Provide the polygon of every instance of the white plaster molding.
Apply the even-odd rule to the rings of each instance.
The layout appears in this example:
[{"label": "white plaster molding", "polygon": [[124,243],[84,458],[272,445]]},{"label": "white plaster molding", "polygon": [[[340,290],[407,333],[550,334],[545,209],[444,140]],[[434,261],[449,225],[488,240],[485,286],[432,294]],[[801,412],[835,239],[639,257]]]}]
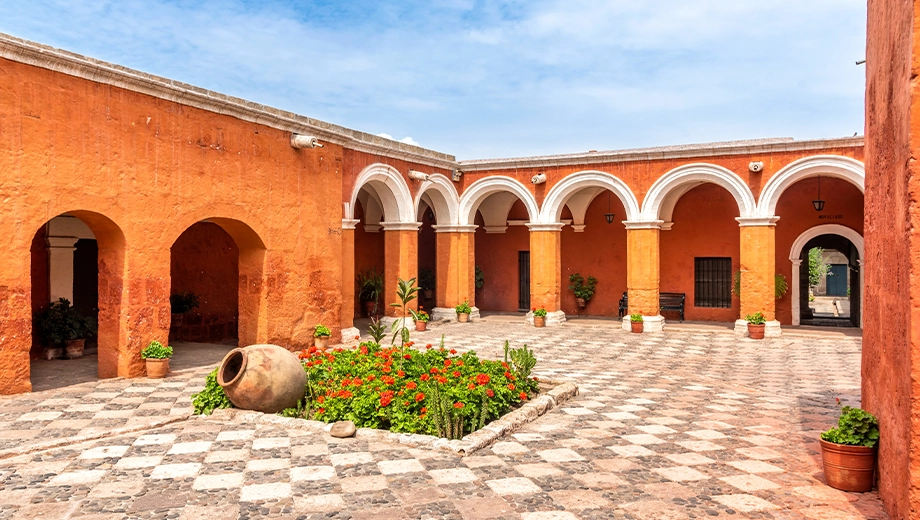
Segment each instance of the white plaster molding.
[{"label": "white plaster molding", "polygon": [[530,223],[529,221],[525,220],[507,220],[506,222],[508,226],[525,226]]},{"label": "white plaster molding", "polygon": [[398,322],[402,322],[402,326],[410,329],[410,331],[415,331],[415,323],[413,317],[400,318],[385,316],[380,319],[381,324],[386,326],[389,330],[393,323]]},{"label": "white plaster molding", "polygon": [[574,232],[579,233],[584,232],[586,225],[584,224],[573,224],[572,227]]},{"label": "white plaster molding", "polygon": [[[665,325],[665,318],[659,314],[655,316],[643,316],[643,332],[663,332]],[[631,331],[631,320],[628,314],[622,318],[622,329],[626,331]]]},{"label": "white plaster molding", "polygon": [[[431,316],[432,321],[442,321],[459,322],[455,308],[446,308],[434,307]],[[471,307],[470,320],[477,320],[481,318],[479,307],[475,307]]]},{"label": "white plaster molding", "polygon": [[476,212],[482,202],[488,197],[496,193],[512,193],[525,204],[530,221],[537,222],[539,217],[539,209],[532,193],[521,183],[513,178],[502,176],[491,176],[476,181],[465,189],[460,199],[459,224],[464,225],[469,225],[474,223]]},{"label": "white plaster molding", "polygon": [[560,222],[553,222],[551,223],[529,223],[525,224],[531,232],[560,232],[566,223]]},{"label": "white plaster molding", "polygon": [[56,302],[59,298],[64,298],[73,303],[74,264],[74,256],[75,246],[79,238],[75,237],[66,237],[48,236],[45,240],[47,245],[49,265],[49,275],[50,302]]},{"label": "white plaster molding", "polygon": [[753,216],[756,210],[756,202],[748,185],[735,173],[723,167],[711,164],[701,163],[694,163],[680,166],[662,175],[650,188],[644,199],[641,212],[642,220],[671,220],[670,215],[665,215],[662,209],[666,204],[672,211],[678,197],[687,191],[687,185],[692,187],[704,183],[713,183],[726,189],[735,199],[738,204],[740,216],[745,217]]},{"label": "white plaster molding", "polygon": [[[560,311],[547,312],[544,322],[546,327],[550,327],[562,325],[566,322],[566,316],[563,310],[558,310]],[[534,320],[533,311],[528,311],[524,318],[525,323],[532,326],[534,325]]]},{"label": "white plaster molding", "polygon": [[819,176],[836,178],[846,180],[865,193],[865,168],[862,162],[845,156],[827,155],[817,155],[794,161],[779,171],[768,180],[761,193],[757,211],[757,216],[770,216],[775,214],[778,202],[785,190],[790,186],[802,179]]},{"label": "white plaster molding", "polygon": [[373,188],[382,206],[384,218],[389,221],[408,222],[415,222],[415,208],[411,194],[405,181],[398,171],[391,166],[380,163],[375,163],[365,168],[357,177],[351,197],[350,204],[346,206],[346,212],[345,219],[354,219],[354,208],[362,188],[369,185]]},{"label": "white plaster molding", "polygon": [[[764,335],[765,338],[774,338],[783,336],[780,322],[777,320],[773,320],[765,322]],[[739,319],[735,321],[734,330],[735,337],[748,337],[747,321],[743,319]]]},{"label": "white plaster molding", "polygon": [[475,225],[442,225],[433,225],[432,228],[438,233],[474,233],[479,226]]},{"label": "white plaster molding", "polygon": [[662,231],[669,231],[673,228],[674,223],[670,221],[662,221],[659,227]]},{"label": "white plaster molding", "polygon": [[589,170],[575,173],[567,176],[555,184],[545,198],[540,215],[540,222],[546,223],[559,221],[564,206],[569,198],[585,188],[599,188],[612,191],[620,200],[625,208],[627,220],[633,220],[639,217],[640,211],[639,204],[635,196],[627,184],[620,179],[608,173],[594,170]]},{"label": "white plaster molding", "polygon": [[360,330],[356,327],[351,327],[341,329],[342,341],[343,344],[347,344],[354,341],[360,341],[353,338],[360,337]]},{"label": "white plaster molding", "polygon": [[384,231],[416,231],[420,229],[423,223],[420,222],[381,222]]},{"label": "white plaster molding", "polygon": [[414,203],[415,212],[417,215],[423,195],[427,195],[439,225],[446,225],[457,224],[459,217],[459,196],[453,182],[444,175],[435,173],[429,176],[429,182],[423,184],[416,196]]},{"label": "white plaster molding", "polygon": [[484,226],[484,229],[487,234],[502,234],[506,232],[509,226]]},{"label": "white plaster molding", "polygon": [[650,220],[648,221],[624,221],[623,223],[627,230],[636,229],[661,229],[662,225],[664,222],[660,220]]},{"label": "white plaster molding", "polygon": [[364,231],[368,233],[376,233],[380,231],[382,227],[381,225],[377,224],[365,224],[364,227]]},{"label": "white plaster molding", "polygon": [[737,217],[735,220],[739,223],[739,227],[774,227],[780,217],[776,216],[771,216],[767,217]]},{"label": "white plaster molding", "polygon": [[357,224],[360,223],[360,220],[354,219],[342,219],[342,230],[352,230],[356,229]]}]

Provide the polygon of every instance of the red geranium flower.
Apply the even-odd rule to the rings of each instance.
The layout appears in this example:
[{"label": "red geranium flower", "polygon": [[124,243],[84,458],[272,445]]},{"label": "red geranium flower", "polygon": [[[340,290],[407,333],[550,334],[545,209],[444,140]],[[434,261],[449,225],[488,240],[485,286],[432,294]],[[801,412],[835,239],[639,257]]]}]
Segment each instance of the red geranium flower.
[{"label": "red geranium flower", "polygon": [[367,381],[370,382],[376,379],[376,376],[373,374],[371,374],[367,376]]},{"label": "red geranium flower", "polygon": [[397,376],[399,377],[403,377],[405,376],[405,372],[401,370],[398,370],[397,372]]},{"label": "red geranium flower", "polygon": [[441,384],[445,384],[448,382],[447,378],[442,376],[438,376],[437,379],[437,381]]},{"label": "red geranium flower", "polygon": [[408,360],[412,358],[411,354],[405,354],[403,357]]},{"label": "red geranium flower", "polygon": [[468,389],[470,390],[474,390],[476,387],[476,385],[472,383],[468,384]]},{"label": "red geranium flower", "polygon": [[445,368],[450,367],[452,366],[452,362],[450,359],[446,359],[444,362],[444,364]]},{"label": "red geranium flower", "polygon": [[456,349],[450,349],[450,354],[457,354],[457,353]]},{"label": "red geranium flower", "polygon": [[425,348],[427,349],[431,349],[432,347],[432,345],[430,344],[426,344]]},{"label": "red geranium flower", "polygon": [[462,375],[461,372],[457,371],[453,371],[452,374],[452,376],[456,377],[460,377]]},{"label": "red geranium flower", "polygon": [[421,380],[424,381],[428,381],[430,378],[428,374],[422,374],[420,377]]},{"label": "red geranium flower", "polygon": [[464,406],[465,405],[461,402],[455,402],[453,406],[454,408],[459,409],[463,408]]},{"label": "red geranium flower", "polygon": [[[425,399],[425,394],[421,392],[420,392],[415,395],[415,400],[416,402],[420,402]],[[423,412],[427,410],[424,407],[422,410]]]},{"label": "red geranium flower", "polygon": [[515,385],[513,384],[508,384],[507,387],[509,390],[513,390],[515,389]]},{"label": "red geranium flower", "polygon": [[464,362],[461,360],[457,360],[455,363],[455,365],[459,367],[460,366],[464,366]]},{"label": "red geranium flower", "polygon": [[414,389],[418,386],[417,385],[414,381],[410,381],[406,384],[406,388],[412,390],[410,389]]},{"label": "red geranium flower", "polygon": [[527,399],[527,395],[525,392],[521,392],[519,395],[519,397],[521,400],[525,400]]},{"label": "red geranium flower", "polygon": [[439,369],[435,367],[432,367],[429,372],[432,374],[436,374],[440,373]]},{"label": "red geranium flower", "polygon": [[490,382],[490,378],[487,374],[481,373],[476,378],[477,383],[480,385],[485,385],[489,383]]},{"label": "red geranium flower", "polygon": [[486,395],[491,398],[492,397],[494,397],[494,391],[491,389],[487,389],[486,391]]}]

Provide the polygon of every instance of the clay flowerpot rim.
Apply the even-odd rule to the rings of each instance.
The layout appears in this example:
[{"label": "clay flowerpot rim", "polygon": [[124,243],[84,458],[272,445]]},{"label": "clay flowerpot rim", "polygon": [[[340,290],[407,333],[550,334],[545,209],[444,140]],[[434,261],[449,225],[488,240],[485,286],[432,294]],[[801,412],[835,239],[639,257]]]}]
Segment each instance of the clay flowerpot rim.
[{"label": "clay flowerpot rim", "polygon": [[[245,350],[240,348],[236,348],[227,353],[221,363],[217,379],[218,384],[222,387],[227,387],[233,385],[241,379],[248,362],[248,356]],[[228,365],[227,361],[233,356],[240,356],[241,358],[239,367],[235,376],[229,381],[225,381],[224,374],[225,369]]]},{"label": "clay flowerpot rim", "polygon": [[870,447],[859,445],[840,444],[824,440],[819,436],[820,445],[827,449],[836,449],[840,451],[855,452],[861,452],[865,453],[870,452],[875,452],[878,450],[878,446]]}]

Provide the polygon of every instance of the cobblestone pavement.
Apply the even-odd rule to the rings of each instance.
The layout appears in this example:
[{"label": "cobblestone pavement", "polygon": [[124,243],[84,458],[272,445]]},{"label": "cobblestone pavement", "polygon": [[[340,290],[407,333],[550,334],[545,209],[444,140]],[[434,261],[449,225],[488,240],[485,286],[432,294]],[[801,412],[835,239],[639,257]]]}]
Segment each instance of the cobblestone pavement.
[{"label": "cobblestone pavement", "polygon": [[[565,326],[539,330],[517,324],[481,322],[435,326],[429,332],[412,335],[418,346],[444,340],[452,348],[474,348],[485,355],[500,356],[503,339],[533,347],[538,357],[537,375],[576,381],[582,393],[492,446],[468,456],[355,439],[335,439],[321,433],[195,417],[186,420],[189,395],[201,387],[206,368],[175,373],[165,380],[112,380],[0,399],[0,520],[15,518],[433,518],[466,519],[497,518],[535,520],[612,518],[637,519],[730,518],[799,519],[885,518],[876,493],[848,494],[823,486],[817,432],[836,422],[835,397],[858,403],[860,343],[859,338],[797,337],[757,342],[722,333],[675,333],[634,335],[612,327]],[[80,442],[81,435],[98,435],[107,428],[122,428],[108,437]],[[38,442],[76,442],[52,449],[34,450]],[[149,428],[156,421],[177,421]]]}]

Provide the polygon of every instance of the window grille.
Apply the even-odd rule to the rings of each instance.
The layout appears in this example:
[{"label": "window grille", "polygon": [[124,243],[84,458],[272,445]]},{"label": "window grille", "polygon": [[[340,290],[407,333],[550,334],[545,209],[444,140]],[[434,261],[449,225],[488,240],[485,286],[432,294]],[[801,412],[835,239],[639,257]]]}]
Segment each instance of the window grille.
[{"label": "window grille", "polygon": [[731,308],[732,266],[731,258],[705,257],[695,259],[695,280],[694,303],[695,307],[714,308]]}]

